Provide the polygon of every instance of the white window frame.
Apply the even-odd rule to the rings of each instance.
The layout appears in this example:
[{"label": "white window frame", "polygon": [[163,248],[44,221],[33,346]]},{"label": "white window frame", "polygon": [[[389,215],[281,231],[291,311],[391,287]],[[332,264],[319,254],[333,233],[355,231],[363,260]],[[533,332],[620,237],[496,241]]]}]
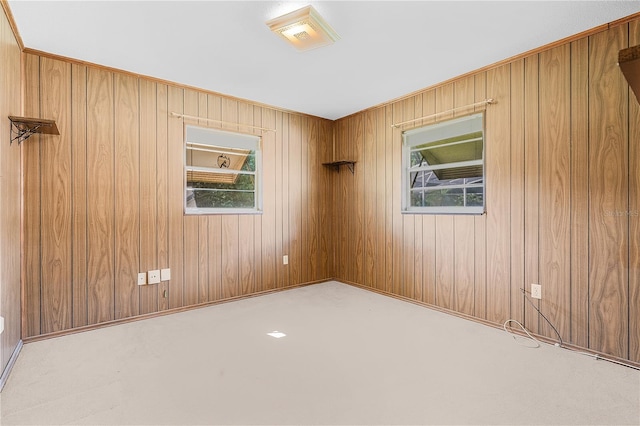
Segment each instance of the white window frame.
[{"label": "white window frame", "polygon": [[[214,214],[262,214],[262,138],[259,136],[186,124],[184,128],[183,171],[183,202],[185,214],[191,215]],[[191,189],[187,185],[187,171],[200,171],[227,174],[251,174],[255,175],[254,208],[211,207],[188,207],[188,200]],[[221,151],[225,149],[247,149],[255,151],[255,172],[242,172],[231,169],[213,168],[187,165],[187,151],[191,149],[198,150],[193,146],[211,146]]]},{"label": "white window frame", "polygon": [[[402,132],[402,213],[413,214],[417,213],[432,214],[464,214],[479,215],[485,213],[486,201],[486,179],[485,156],[486,145],[485,128],[485,117],[483,112],[472,114],[415,128]],[[483,200],[482,206],[411,206],[411,190],[426,191],[422,188],[411,189],[411,172],[439,170],[482,165],[482,183],[464,182],[458,185],[450,185],[439,187],[433,187],[433,191],[445,189],[463,189],[463,199],[466,203],[466,190],[470,188],[482,188]],[[480,128],[475,131],[482,131],[482,159],[435,165],[425,165],[411,167],[411,156],[412,148],[426,144],[435,143],[456,135],[450,131],[456,126],[463,127],[479,117],[482,121]],[[474,140],[451,142],[450,145],[470,142]],[[434,134],[424,139],[420,141],[420,137],[428,133]],[[443,136],[438,138],[438,134]],[[464,177],[459,179],[466,180]],[[462,135],[467,133],[458,133]]]}]

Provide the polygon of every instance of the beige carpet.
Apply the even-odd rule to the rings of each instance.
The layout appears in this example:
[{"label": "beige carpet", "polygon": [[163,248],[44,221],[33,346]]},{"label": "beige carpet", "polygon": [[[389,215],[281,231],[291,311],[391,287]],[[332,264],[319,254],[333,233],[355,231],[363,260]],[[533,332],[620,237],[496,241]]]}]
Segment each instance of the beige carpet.
[{"label": "beige carpet", "polygon": [[[240,301],[34,343],[25,345],[0,399],[1,425],[24,424],[510,424],[640,424],[640,371],[546,345],[534,350],[518,344],[502,331],[338,283],[330,282]],[[286,333],[286,337],[277,339],[266,334],[276,330]]]}]

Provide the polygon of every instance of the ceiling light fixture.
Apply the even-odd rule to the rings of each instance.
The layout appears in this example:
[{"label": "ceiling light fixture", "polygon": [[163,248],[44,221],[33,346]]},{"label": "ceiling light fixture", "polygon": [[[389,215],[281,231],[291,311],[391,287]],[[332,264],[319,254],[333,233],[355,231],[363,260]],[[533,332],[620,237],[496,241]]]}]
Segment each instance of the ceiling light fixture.
[{"label": "ceiling light fixture", "polygon": [[319,14],[311,5],[272,19],[266,22],[267,26],[274,32],[286,40],[300,51],[305,51],[331,44],[340,39],[337,33],[333,29]]}]

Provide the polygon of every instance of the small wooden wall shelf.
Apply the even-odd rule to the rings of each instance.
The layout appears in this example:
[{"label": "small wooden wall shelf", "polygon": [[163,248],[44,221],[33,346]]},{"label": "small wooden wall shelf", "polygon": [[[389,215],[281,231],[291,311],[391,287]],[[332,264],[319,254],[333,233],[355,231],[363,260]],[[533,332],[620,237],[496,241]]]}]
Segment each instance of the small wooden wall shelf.
[{"label": "small wooden wall shelf", "polygon": [[8,116],[9,120],[11,121],[10,140],[10,145],[16,139],[19,143],[27,139],[34,134],[38,133],[42,134],[59,135],[59,131],[54,120],[43,119],[11,116]]},{"label": "small wooden wall shelf", "polygon": [[640,45],[630,47],[619,51],[618,62],[619,66],[633,91],[639,103],[640,103]]},{"label": "small wooden wall shelf", "polygon": [[345,165],[346,165],[349,170],[350,170],[353,175],[354,173],[355,165],[356,161],[346,160],[340,160],[342,161],[337,161],[322,163],[324,166],[332,168],[337,171],[339,172],[340,168],[340,166]]}]

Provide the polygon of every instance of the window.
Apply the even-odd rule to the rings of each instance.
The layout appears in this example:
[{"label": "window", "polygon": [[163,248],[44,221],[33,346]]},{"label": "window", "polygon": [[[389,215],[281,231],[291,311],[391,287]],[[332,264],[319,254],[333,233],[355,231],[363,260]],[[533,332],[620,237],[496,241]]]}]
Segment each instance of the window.
[{"label": "window", "polygon": [[441,213],[482,214],[484,210],[484,137],[483,112],[470,115],[414,129],[403,132],[402,181],[402,211],[409,213]]},{"label": "window", "polygon": [[261,209],[261,162],[260,137],[255,136],[188,125],[185,128],[185,212],[189,214],[218,213],[259,213]]}]

